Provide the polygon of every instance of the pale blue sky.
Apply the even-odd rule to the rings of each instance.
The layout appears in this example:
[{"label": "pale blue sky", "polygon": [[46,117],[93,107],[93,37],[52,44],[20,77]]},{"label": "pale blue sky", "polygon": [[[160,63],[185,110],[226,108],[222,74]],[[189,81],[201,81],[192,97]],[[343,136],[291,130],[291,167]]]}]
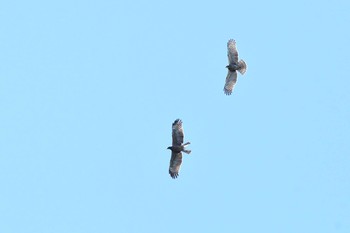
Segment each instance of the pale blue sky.
[{"label": "pale blue sky", "polygon": [[[0,233],[92,233],[96,232],[141,233],[207,232],[268,233],[350,233],[350,83],[349,79],[350,67],[350,1],[258,1],[67,1],[19,1],[0,1]],[[170,151],[165,149],[171,144],[171,124],[177,117],[183,120],[185,139],[191,141],[192,155],[185,155],[179,178],[173,181],[168,174]],[[227,71],[226,42],[231,38],[236,40],[240,56],[249,65],[246,74],[239,77],[233,95],[225,96],[222,91]]]}]

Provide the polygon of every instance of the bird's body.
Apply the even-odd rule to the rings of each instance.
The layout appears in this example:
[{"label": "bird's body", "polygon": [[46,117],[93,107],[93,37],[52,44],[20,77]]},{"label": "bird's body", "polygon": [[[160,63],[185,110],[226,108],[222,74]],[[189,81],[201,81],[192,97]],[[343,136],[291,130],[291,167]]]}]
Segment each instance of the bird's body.
[{"label": "bird's body", "polygon": [[230,72],[234,72],[240,69],[241,66],[240,65],[235,63],[232,63],[227,66],[226,67]]},{"label": "bird's body", "polygon": [[230,39],[227,44],[229,66],[228,64],[226,67],[228,69],[228,73],[226,79],[224,89],[224,93],[229,96],[232,92],[235,85],[237,81],[237,71],[241,73],[243,75],[246,71],[246,67],[247,69],[246,63],[242,60],[238,61],[238,52],[236,48],[236,42],[232,39]]},{"label": "bird's body", "polygon": [[191,153],[191,150],[186,150],[185,147],[191,143],[189,142],[183,143],[184,134],[182,126],[182,122],[180,119],[176,119],[172,125],[172,146],[170,146],[166,149],[170,149],[172,151],[171,156],[169,168],[169,173],[172,178],[177,178],[179,174],[180,167],[182,163],[182,152],[189,154]]},{"label": "bird's body", "polygon": [[186,143],[188,144],[184,144],[180,146],[171,146],[167,148],[169,149],[173,152],[175,153],[179,153],[185,151],[185,146],[191,143]]}]

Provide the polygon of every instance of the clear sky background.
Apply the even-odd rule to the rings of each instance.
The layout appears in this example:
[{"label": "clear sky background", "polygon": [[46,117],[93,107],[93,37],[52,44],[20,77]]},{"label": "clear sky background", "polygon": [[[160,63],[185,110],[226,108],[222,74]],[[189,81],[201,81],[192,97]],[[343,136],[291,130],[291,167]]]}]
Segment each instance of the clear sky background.
[{"label": "clear sky background", "polygon": [[[311,233],[350,232],[350,29],[350,4],[348,0],[288,1],[81,1],[0,1],[0,233],[50,233],[139,232],[162,233],[166,232]],[[183,120],[186,141],[191,141],[192,155],[185,155],[179,178],[173,181],[168,174],[170,151],[165,149],[171,144],[171,124],[177,117]],[[236,40],[240,57],[246,61],[248,68],[244,76],[240,75],[232,96],[225,96],[222,90],[227,72],[226,42],[231,38]]]}]

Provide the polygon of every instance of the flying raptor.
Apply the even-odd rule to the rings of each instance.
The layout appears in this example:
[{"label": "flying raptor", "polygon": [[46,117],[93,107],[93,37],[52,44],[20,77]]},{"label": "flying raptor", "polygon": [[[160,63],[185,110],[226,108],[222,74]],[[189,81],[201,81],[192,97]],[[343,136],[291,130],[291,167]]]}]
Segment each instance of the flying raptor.
[{"label": "flying raptor", "polygon": [[231,39],[230,39],[227,44],[228,59],[229,63],[230,64],[225,67],[228,69],[228,73],[226,79],[224,89],[224,93],[227,95],[231,95],[233,89],[236,83],[237,79],[237,72],[235,71],[239,71],[242,75],[246,72],[247,67],[245,62],[241,59],[242,60],[238,61],[238,52],[236,48],[236,44],[235,40]]},{"label": "flying raptor", "polygon": [[183,143],[184,136],[184,132],[182,126],[182,122],[180,119],[176,119],[172,125],[172,144],[173,145],[166,148],[171,150],[171,157],[170,161],[169,172],[170,176],[174,179],[178,177],[180,168],[182,161],[182,152],[189,154],[191,153],[191,150],[186,150],[185,147],[186,146],[190,144],[190,142]]}]

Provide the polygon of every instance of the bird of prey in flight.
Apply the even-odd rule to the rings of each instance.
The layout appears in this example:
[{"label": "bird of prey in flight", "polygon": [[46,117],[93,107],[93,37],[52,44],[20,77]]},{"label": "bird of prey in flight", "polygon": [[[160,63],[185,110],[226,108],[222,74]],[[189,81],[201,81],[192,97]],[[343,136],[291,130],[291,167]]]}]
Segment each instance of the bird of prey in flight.
[{"label": "bird of prey in flight", "polygon": [[171,150],[171,157],[170,161],[169,172],[170,176],[174,179],[178,177],[180,168],[182,161],[182,152],[189,154],[191,153],[191,150],[186,150],[185,147],[186,146],[190,144],[190,142],[183,143],[184,136],[184,132],[182,126],[182,122],[180,119],[176,119],[172,125],[172,144],[173,145],[166,148]]},{"label": "bird of prey in flight", "polygon": [[242,60],[238,61],[238,53],[235,40],[231,39],[230,39],[227,44],[228,59],[229,63],[230,64],[225,67],[228,69],[228,73],[226,79],[224,89],[224,93],[227,95],[231,95],[233,89],[236,83],[237,79],[237,72],[235,71],[239,71],[242,75],[246,72],[247,67],[246,63]]}]

